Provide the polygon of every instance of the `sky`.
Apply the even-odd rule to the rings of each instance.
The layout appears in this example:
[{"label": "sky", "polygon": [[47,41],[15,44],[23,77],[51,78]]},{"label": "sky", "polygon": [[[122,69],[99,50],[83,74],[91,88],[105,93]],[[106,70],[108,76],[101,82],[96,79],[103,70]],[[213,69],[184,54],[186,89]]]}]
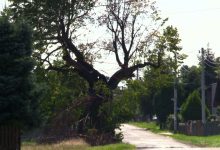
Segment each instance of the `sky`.
[{"label": "sky", "polygon": [[184,53],[188,55],[188,57],[185,61],[185,64],[192,65],[198,64],[198,60],[197,57],[199,53],[198,52],[202,47],[206,49],[208,44],[216,56],[220,56],[220,37],[219,39],[220,33],[220,0],[157,0],[158,7],[161,11],[162,17],[169,17],[168,25],[172,25],[177,27],[180,37],[182,40],[181,44]]},{"label": "sky", "polygon": [[[162,17],[169,19],[166,25],[172,25],[177,28],[180,36],[181,41],[181,45],[183,49],[183,53],[187,54],[188,58],[183,62],[189,66],[198,64],[198,60],[197,56],[199,55],[199,51],[202,47],[206,49],[208,44],[216,56],[220,56],[220,37],[219,39],[220,33],[220,0],[156,0],[158,8],[161,12]],[[114,63],[109,63],[110,67],[105,70],[109,75],[108,72],[113,70]],[[0,0],[0,10],[4,7],[6,0]]]}]

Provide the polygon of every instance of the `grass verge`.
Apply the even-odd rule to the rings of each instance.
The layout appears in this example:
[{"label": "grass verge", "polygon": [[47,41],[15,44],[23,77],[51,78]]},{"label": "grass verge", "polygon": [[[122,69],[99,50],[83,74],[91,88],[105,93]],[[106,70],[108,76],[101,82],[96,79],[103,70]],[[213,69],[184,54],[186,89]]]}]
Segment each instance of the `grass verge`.
[{"label": "grass verge", "polygon": [[23,142],[22,145],[21,150],[134,150],[135,148],[135,146],[127,144],[122,143],[106,145],[104,146],[98,146],[92,147],[83,141],[84,140],[78,139],[79,140],[75,139],[74,140],[70,140],[59,142],[61,143],[45,144],[38,144],[35,142]]},{"label": "grass verge", "polygon": [[127,144],[121,143],[117,144],[112,144],[103,146],[99,146],[93,147],[88,148],[88,150],[135,150],[135,146]]},{"label": "grass verge", "polygon": [[206,136],[190,136],[182,134],[174,134],[169,136],[177,140],[182,142],[191,144],[203,147],[220,147],[220,135]]},{"label": "grass verge", "polygon": [[[220,147],[220,135],[208,136],[190,136],[177,133],[179,134],[173,134],[167,135],[181,142],[190,144],[202,147]],[[158,124],[157,126],[155,122],[129,122],[129,124],[142,128],[149,130],[155,133],[160,133],[167,132],[167,130],[160,130]]]}]

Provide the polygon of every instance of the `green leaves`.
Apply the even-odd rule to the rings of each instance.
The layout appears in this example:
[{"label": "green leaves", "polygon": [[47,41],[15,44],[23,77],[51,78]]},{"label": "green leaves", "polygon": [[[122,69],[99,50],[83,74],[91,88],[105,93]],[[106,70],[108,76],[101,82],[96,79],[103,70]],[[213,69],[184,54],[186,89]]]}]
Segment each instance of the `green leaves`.
[{"label": "green leaves", "polygon": [[[201,104],[200,95],[198,91],[199,90],[195,90],[195,91],[191,93],[188,97],[186,101],[181,107],[181,114],[183,118],[185,121],[190,120],[201,120]],[[209,115],[209,111],[206,106],[206,115]]]},{"label": "green leaves", "polygon": [[[37,100],[32,97],[32,92],[34,89],[34,84],[32,79],[32,73],[34,65],[33,60],[31,57],[32,52],[31,45],[31,33],[29,27],[23,23],[15,24],[10,23],[7,18],[1,17],[0,20],[0,115],[1,113],[0,119],[0,123],[15,123],[28,125],[33,124],[33,119],[28,118],[36,113],[32,108],[37,105]],[[34,102],[36,105],[33,105]]]},{"label": "green leaves", "polygon": [[38,83],[40,83],[43,87],[44,85],[45,94],[41,102],[40,108],[43,116],[44,122],[47,122],[55,116],[56,114],[61,112],[69,107],[73,102],[86,95],[87,91],[87,87],[85,81],[81,79],[78,75],[70,71],[67,71],[63,73],[59,73],[54,71],[48,71],[43,68],[39,66],[38,66],[35,71],[37,78]]},{"label": "green leaves", "polygon": [[[79,28],[84,27],[85,25],[84,21],[90,17],[88,13],[92,8],[97,0],[85,0],[79,1],[71,0],[34,0],[30,1],[10,0],[11,4],[9,8],[5,10],[13,21],[24,20],[32,26],[34,30],[34,47],[40,54],[44,53],[44,54],[48,52],[48,47],[53,46],[53,48],[59,47],[63,43],[60,37],[65,33],[70,40],[77,38],[75,34]],[[62,28],[61,30],[61,26],[63,26]],[[62,51],[62,49],[59,50]]]}]

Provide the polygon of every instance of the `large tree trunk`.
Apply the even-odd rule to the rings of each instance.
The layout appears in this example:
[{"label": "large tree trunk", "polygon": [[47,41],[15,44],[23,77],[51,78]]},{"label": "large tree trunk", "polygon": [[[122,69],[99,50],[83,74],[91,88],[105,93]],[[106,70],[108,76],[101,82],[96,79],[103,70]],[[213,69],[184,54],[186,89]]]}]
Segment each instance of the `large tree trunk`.
[{"label": "large tree trunk", "polygon": [[80,119],[79,123],[78,124],[78,128],[77,126],[78,133],[85,133],[85,127],[93,128],[97,129],[100,128],[99,117],[98,115],[100,107],[104,102],[105,101],[104,98],[97,96],[89,96],[85,98],[89,99],[86,101],[88,102],[83,103],[84,111],[81,116]]}]

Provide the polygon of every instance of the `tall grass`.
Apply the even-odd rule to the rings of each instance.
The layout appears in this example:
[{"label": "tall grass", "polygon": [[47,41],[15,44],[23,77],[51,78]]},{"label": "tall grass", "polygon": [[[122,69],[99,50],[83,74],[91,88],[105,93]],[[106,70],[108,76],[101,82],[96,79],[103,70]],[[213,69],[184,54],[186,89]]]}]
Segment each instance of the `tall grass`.
[{"label": "tall grass", "polygon": [[49,144],[38,144],[34,142],[23,142],[21,150],[135,150],[135,146],[127,144],[122,143],[106,145],[102,146],[98,146],[92,147],[86,143],[82,140],[67,140],[69,141],[64,141],[59,143]]},{"label": "tall grass", "polygon": [[71,140],[63,141],[58,143],[48,144],[38,144],[34,142],[24,142],[23,141],[22,146],[21,150],[84,150],[88,148],[90,146],[87,144],[82,140],[78,139],[79,140],[73,139],[75,140]]}]

